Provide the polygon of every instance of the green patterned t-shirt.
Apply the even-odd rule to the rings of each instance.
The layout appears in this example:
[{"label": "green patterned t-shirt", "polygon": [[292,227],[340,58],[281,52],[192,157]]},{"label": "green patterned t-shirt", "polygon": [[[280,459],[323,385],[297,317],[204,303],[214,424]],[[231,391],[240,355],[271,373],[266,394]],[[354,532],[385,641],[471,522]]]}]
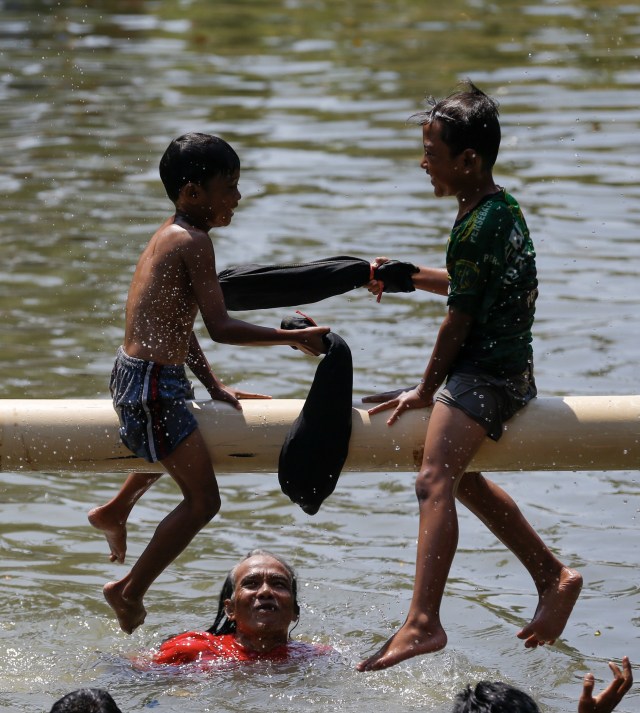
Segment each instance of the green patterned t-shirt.
[{"label": "green patterned t-shirt", "polygon": [[535,302],[538,292],[534,249],[524,217],[516,200],[503,190],[486,197],[470,212],[454,224],[447,246],[446,259],[449,281],[449,294],[447,304],[473,317],[471,329],[454,365],[454,370],[486,371],[497,376],[513,375],[524,372],[532,359],[531,328],[534,320]]}]

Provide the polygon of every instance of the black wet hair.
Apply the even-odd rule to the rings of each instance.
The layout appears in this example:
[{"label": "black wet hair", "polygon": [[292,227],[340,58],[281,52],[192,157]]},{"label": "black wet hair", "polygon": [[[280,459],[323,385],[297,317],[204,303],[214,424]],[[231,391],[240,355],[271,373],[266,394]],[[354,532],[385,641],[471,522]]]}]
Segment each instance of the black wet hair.
[{"label": "black wet hair", "polygon": [[427,100],[429,107],[426,111],[415,114],[409,119],[423,125],[439,121],[441,128],[441,138],[449,148],[452,156],[457,156],[468,148],[475,150],[481,158],[484,170],[491,170],[497,159],[501,138],[498,103],[475,86],[470,80],[465,80],[458,90],[444,99],[437,101],[431,96]]},{"label": "black wet hair", "polygon": [[91,688],[82,688],[71,692],[54,703],[49,713],[122,713],[109,693],[105,689]]},{"label": "black wet hair", "polygon": [[473,689],[469,686],[463,691],[456,695],[452,713],[540,713],[540,709],[534,700],[526,693],[504,682],[498,682],[480,681]]},{"label": "black wet hair", "polygon": [[189,182],[202,186],[209,179],[220,176],[229,177],[240,170],[240,160],[234,149],[225,141],[219,137],[203,133],[192,132],[183,135],[173,140],[168,147],[162,157],[159,166],[160,176],[168,196],[175,203],[179,196],[180,189]]},{"label": "black wet hair", "polygon": [[297,598],[297,577],[294,569],[290,564],[280,557],[267,550],[261,549],[252,550],[230,570],[223,584],[219,597],[217,614],[214,623],[207,631],[215,635],[235,633],[236,629],[236,622],[228,619],[225,608],[225,601],[232,598],[235,588],[235,576],[238,566],[243,562],[252,557],[261,555],[271,557],[280,563],[290,575],[294,614],[299,618],[300,608]]}]

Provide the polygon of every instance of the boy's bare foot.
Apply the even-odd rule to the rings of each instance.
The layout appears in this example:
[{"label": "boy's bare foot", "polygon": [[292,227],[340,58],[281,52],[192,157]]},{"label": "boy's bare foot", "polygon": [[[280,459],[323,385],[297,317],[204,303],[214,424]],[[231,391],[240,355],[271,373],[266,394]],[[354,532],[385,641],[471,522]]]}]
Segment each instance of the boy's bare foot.
[{"label": "boy's bare foot", "polygon": [[126,551],[127,532],[125,524],[121,522],[114,522],[113,519],[108,518],[105,512],[105,506],[99,506],[89,511],[88,515],[88,519],[91,525],[104,533],[110,549],[110,562],[124,563],[125,559]]},{"label": "boy's bare foot", "polygon": [[147,613],[141,599],[137,600],[133,599],[127,599],[122,593],[122,589],[124,585],[121,580],[120,582],[110,582],[105,585],[103,589],[103,593],[107,602],[115,612],[122,630],[130,634],[139,626],[144,622]]},{"label": "boy's bare foot", "polygon": [[410,625],[405,623],[375,654],[359,663],[356,667],[358,671],[375,671],[390,667],[402,661],[418,655],[435,652],[445,647],[447,643],[447,635],[439,623],[429,625],[427,631]]},{"label": "boy's bare foot", "polygon": [[538,605],[532,621],[518,633],[517,637],[525,640],[524,647],[535,648],[540,645],[553,644],[563,631],[580,593],[582,586],[582,576],[578,571],[563,566],[559,577],[540,593]]}]

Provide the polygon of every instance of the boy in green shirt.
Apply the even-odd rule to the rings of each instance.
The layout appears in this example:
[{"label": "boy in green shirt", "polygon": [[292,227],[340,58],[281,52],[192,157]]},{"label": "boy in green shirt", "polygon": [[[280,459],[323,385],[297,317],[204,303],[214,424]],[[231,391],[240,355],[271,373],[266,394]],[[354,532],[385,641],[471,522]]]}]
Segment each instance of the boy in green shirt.
[{"label": "boy in green shirt", "polygon": [[[437,197],[456,196],[459,208],[447,248],[445,269],[422,267],[413,277],[414,287],[448,297],[448,309],[422,380],[415,388],[368,397],[363,400],[380,404],[370,409],[370,414],[393,409],[387,424],[392,425],[406,409],[433,407],[425,440],[422,464],[415,483],[420,513],[416,573],[412,600],[406,622],[380,650],[357,666],[360,671],[383,669],[411,657],[445,648],[448,639],[440,621],[440,604],[458,540],[456,498],[476,514],[521,561],[532,575],[540,599],[532,621],[517,634],[529,649],[554,641],[562,632],[582,587],[582,576],[559,561],[538,536],[507,493],[480,474],[465,471],[487,435],[498,441],[505,421],[536,396],[530,335],[537,294],[535,254],[524,219],[516,201],[493,181],[492,171],[501,141],[497,104],[469,81],[468,87],[435,104],[418,118],[423,128],[424,154],[420,165],[427,173]],[[368,288],[376,295],[383,286],[372,280]],[[377,257],[375,265],[388,259]],[[446,386],[435,395],[444,380]]]}]

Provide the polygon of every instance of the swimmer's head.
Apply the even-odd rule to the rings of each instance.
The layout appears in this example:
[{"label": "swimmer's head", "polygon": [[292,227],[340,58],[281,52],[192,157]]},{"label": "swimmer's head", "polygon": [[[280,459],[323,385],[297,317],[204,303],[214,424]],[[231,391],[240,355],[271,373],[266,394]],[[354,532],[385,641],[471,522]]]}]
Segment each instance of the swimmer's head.
[{"label": "swimmer's head", "polygon": [[300,616],[300,608],[297,598],[298,587],[297,578],[294,568],[282,558],[266,550],[260,549],[255,549],[250,552],[230,570],[223,584],[219,597],[217,614],[213,625],[207,630],[215,635],[235,633],[238,627],[237,620],[237,614],[241,612],[235,612],[235,597],[244,576],[251,576],[251,572],[245,572],[252,564],[251,560],[261,560],[262,569],[269,566],[269,560],[273,560],[272,574],[277,579],[278,574],[285,574],[281,585],[287,588],[290,595],[290,621],[295,621]]},{"label": "swimmer's head", "polygon": [[480,681],[473,690],[470,686],[456,696],[452,713],[540,713],[540,709],[533,699],[526,693],[514,687],[502,682],[496,682]]},{"label": "swimmer's head", "polygon": [[105,689],[89,688],[82,688],[71,692],[54,703],[49,713],[122,713],[109,693]]},{"label": "swimmer's head", "polygon": [[221,177],[225,178],[230,177],[239,172],[240,168],[240,159],[232,147],[225,141],[217,136],[201,133],[191,132],[183,135],[171,142],[160,161],[160,176],[168,196],[175,203],[178,199],[182,187],[189,183],[202,186],[211,178]]}]

